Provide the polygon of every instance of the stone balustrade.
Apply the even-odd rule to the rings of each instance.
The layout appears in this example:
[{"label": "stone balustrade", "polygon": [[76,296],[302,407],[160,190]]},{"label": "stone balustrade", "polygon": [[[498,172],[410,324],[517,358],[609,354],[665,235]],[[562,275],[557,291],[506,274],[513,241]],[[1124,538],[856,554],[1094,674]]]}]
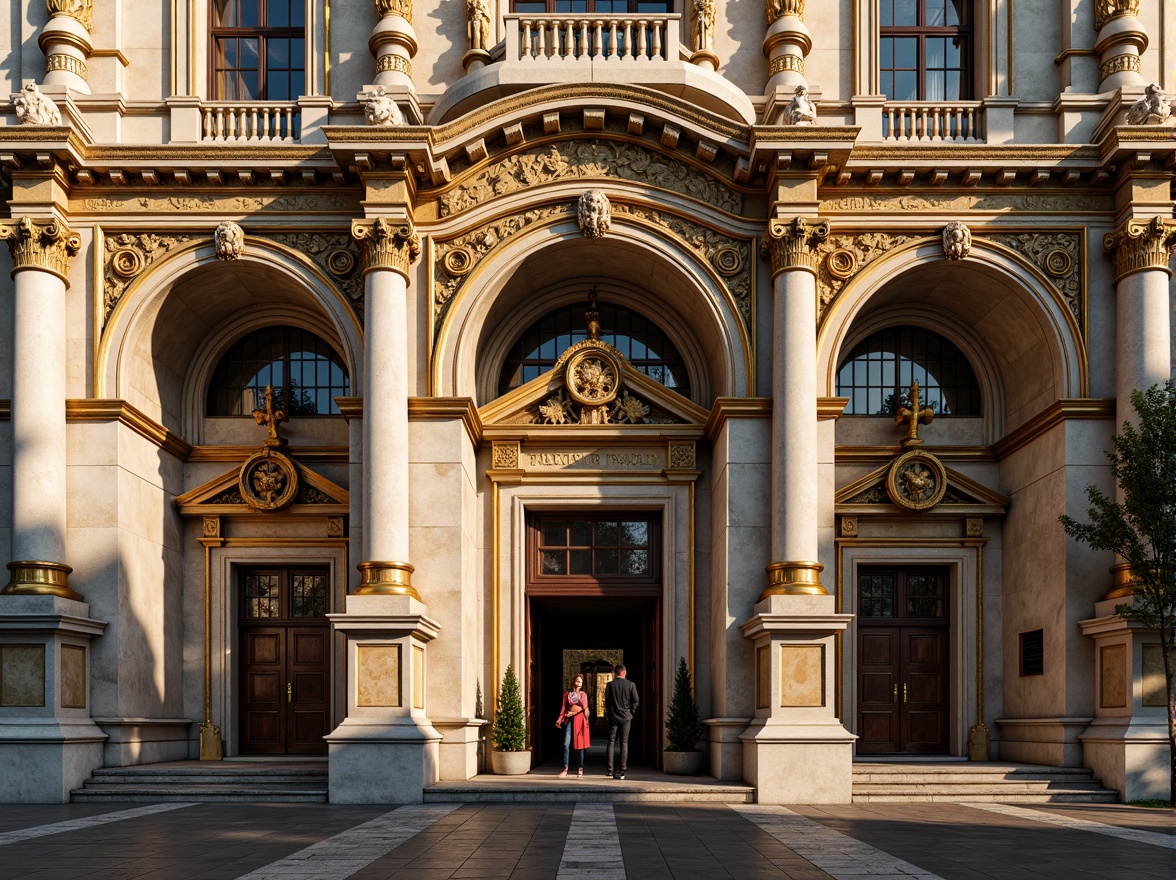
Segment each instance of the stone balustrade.
[{"label": "stone balustrade", "polygon": [[679,61],[681,15],[572,15],[564,14],[532,15],[508,14],[503,17],[506,29],[504,63],[509,64],[520,62],[572,63],[604,60],[624,64],[653,64]]},{"label": "stone balustrade", "polygon": [[985,139],[983,127],[983,108],[981,102],[974,101],[937,102],[920,101],[916,102],[887,102],[883,107],[883,139],[888,142],[955,143],[982,143]]},{"label": "stone balustrade", "polygon": [[201,105],[201,141],[235,143],[249,142],[270,143],[294,143],[300,140],[301,109],[295,102],[208,102]]}]

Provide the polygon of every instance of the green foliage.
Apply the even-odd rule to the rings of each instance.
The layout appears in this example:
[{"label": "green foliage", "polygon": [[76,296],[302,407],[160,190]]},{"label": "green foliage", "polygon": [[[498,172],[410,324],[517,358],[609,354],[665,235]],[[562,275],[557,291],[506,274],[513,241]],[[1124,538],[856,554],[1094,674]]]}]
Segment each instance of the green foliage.
[{"label": "green foliage", "polygon": [[1176,696],[1173,691],[1174,668],[1174,625],[1176,621],[1176,387],[1171,384],[1132,391],[1131,400],[1138,417],[1136,424],[1124,422],[1121,433],[1113,437],[1113,450],[1107,453],[1113,476],[1123,495],[1120,503],[1106,497],[1096,486],[1087,486],[1089,523],[1080,523],[1065,515],[1059,517],[1066,534],[1098,550],[1111,550],[1130,566],[1133,591],[1132,601],[1116,606],[1116,614],[1158,632],[1163,656],[1168,697],[1168,719],[1170,751],[1170,799],[1176,804]]},{"label": "green foliage", "polygon": [[526,724],[521,695],[520,685],[512,664],[507,667],[501,683],[492,731],[492,738],[495,748],[505,751],[523,751],[526,747]]},{"label": "green foliage", "polygon": [[684,657],[680,661],[676,672],[673,696],[667,719],[667,734],[668,742],[667,751],[698,751],[697,744],[703,734],[699,708],[693,697],[691,677]]}]

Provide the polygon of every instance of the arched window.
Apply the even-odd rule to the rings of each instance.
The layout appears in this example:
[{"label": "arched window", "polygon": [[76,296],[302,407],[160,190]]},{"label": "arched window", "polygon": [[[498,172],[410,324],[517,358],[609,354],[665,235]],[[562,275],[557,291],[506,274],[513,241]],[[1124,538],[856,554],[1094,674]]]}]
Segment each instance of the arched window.
[{"label": "arched window", "polygon": [[[612,345],[622,353],[634,368],[683,396],[690,397],[689,381],[683,360],[665,333],[641,315],[623,307],[600,304],[598,308],[601,326],[600,339]],[[547,314],[525,331],[510,349],[500,375],[497,395],[501,396],[552,369],[561,354],[571,345],[587,338],[585,315],[588,303],[562,307]]]},{"label": "arched window", "polygon": [[978,416],[982,415],[980,390],[975,374],[966,357],[953,343],[936,333],[918,327],[900,326],[879,331],[858,344],[842,362],[837,374],[837,396],[850,398],[844,414],[894,416],[899,405],[909,405],[911,381],[919,381],[921,405],[931,407],[939,416]]},{"label": "arched window", "polygon": [[349,380],[344,364],[328,343],[309,331],[289,326],[277,326],[256,331],[242,338],[227,351],[216,368],[208,390],[207,416],[248,416],[260,404],[267,384],[274,387],[276,405],[292,416],[331,415],[340,413],[333,398],[349,394]]}]

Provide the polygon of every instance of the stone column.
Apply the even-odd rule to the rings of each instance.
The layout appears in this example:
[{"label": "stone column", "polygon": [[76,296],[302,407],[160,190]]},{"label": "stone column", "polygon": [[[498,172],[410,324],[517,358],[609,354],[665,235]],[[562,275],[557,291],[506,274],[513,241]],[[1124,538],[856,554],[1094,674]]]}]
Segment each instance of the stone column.
[{"label": "stone column", "polygon": [[740,632],[754,644],[754,720],[742,735],[744,779],[756,785],[759,803],[850,802],[852,784],[852,737],[834,715],[836,636],[846,628],[851,616],[835,613],[834,599],[821,583],[817,533],[818,470],[816,366],[816,245],[828,235],[828,223],[797,218],[790,221],[771,220],[763,248],[771,263],[775,297],[773,328],[773,370],[771,562],[767,567],[769,583]]},{"label": "stone column", "polygon": [[769,60],[769,78],[766,85],[765,122],[779,124],[784,110],[800,86],[807,90],[809,85],[804,74],[804,61],[812,46],[812,39],[803,22],[805,0],[766,0],[767,30],[763,43],[763,52]]},{"label": "stone column", "polygon": [[424,788],[438,780],[440,735],[427,718],[426,683],[426,646],[440,631],[410,580],[414,568],[409,562],[409,503],[407,309],[408,272],[421,247],[410,221],[380,218],[353,222],[352,235],[363,245],[365,282],[365,366],[362,426],[361,579],[353,594],[347,597],[345,613],[328,615],[336,631],[347,637],[347,718],[329,736],[329,796],[332,803],[420,803]]},{"label": "stone column", "polygon": [[412,0],[375,0],[375,7],[380,18],[369,40],[369,47],[375,60],[375,84],[388,87],[391,94],[415,93],[412,77],[411,61],[418,49],[416,36],[412,26],[413,9]]},{"label": "stone column", "polygon": [[89,95],[87,62],[93,50],[90,34],[92,29],[92,0],[45,0],[51,18],[37,41],[47,59],[47,72],[43,83],[48,86],[64,86]]},{"label": "stone column", "polygon": [[1106,92],[1121,88],[1134,92],[1140,91],[1145,83],[1141,71],[1140,56],[1148,45],[1148,37],[1138,16],[1140,9],[1140,0],[1100,0],[1094,4],[1096,40],[1094,51],[1100,57],[1099,92]]}]

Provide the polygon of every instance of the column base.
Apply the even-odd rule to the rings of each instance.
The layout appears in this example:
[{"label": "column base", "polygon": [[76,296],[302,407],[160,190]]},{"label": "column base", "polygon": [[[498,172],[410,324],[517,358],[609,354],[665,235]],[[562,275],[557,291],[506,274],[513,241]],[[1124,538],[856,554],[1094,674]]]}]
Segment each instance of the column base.
[{"label": "column base", "polygon": [[703,722],[706,732],[710,774],[720,781],[737,781],[743,779],[743,745],[739,739],[753,719],[746,718],[716,718],[708,719]]},{"label": "column base", "polygon": [[759,602],[773,595],[829,596],[827,589],[821,584],[819,575],[824,566],[816,562],[800,561],[788,561],[769,564],[766,569],[769,575],[769,586],[760,594]]},{"label": "column base", "polygon": [[1170,749],[1167,738],[1167,723],[1164,717],[1149,718],[1097,718],[1079,737],[1083,746],[1083,763],[1105,787],[1118,790],[1124,802],[1140,800],[1168,800],[1170,795],[1169,762]]},{"label": "column base", "polygon": [[348,718],[327,738],[329,746],[329,802],[335,804],[422,804],[424,789],[439,780],[439,744],[442,737],[427,720],[410,718],[368,721]]},{"label": "column base", "polygon": [[467,780],[478,774],[481,762],[482,738],[482,730],[488,724],[488,720],[477,718],[431,718],[430,722],[442,737],[439,749],[439,778],[443,780]]},{"label": "column base", "polygon": [[358,562],[357,567],[361,574],[361,581],[354,591],[354,595],[400,595],[407,596],[418,601],[422,601],[420,596],[411,583],[411,575],[415,567],[406,562],[378,561]]},{"label": "column base", "polygon": [[1102,597],[1102,601],[1116,599],[1131,599],[1135,594],[1135,587],[1138,581],[1132,574],[1130,563],[1119,563],[1109,568],[1112,579],[1112,588]]},{"label": "column base", "polygon": [[49,804],[69,803],[72,790],[79,788],[95,769],[103,765],[103,745],[107,737],[91,720],[63,721],[51,719],[21,718],[0,722],[0,751],[3,755],[3,770],[0,774],[0,803]]},{"label": "column base", "polygon": [[11,573],[9,582],[0,593],[8,595],[49,595],[79,601],[84,601],[82,596],[68,586],[68,575],[73,571],[72,567],[61,563],[37,560],[30,561],[14,561],[7,564],[7,568]]},{"label": "column base", "polygon": [[852,747],[856,738],[835,721],[827,723],[784,723],[770,719],[757,719],[740,738],[743,745],[743,766],[744,780],[755,786],[757,804],[833,803],[850,803],[852,799]]}]

